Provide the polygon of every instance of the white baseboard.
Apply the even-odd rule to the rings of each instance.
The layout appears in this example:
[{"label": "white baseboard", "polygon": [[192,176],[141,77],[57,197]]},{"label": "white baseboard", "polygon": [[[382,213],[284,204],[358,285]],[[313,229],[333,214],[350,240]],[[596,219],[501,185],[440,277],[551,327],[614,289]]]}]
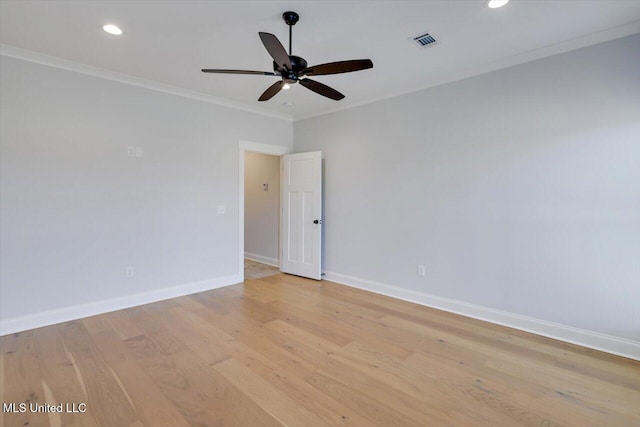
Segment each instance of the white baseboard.
[{"label": "white baseboard", "polygon": [[86,317],[92,316],[109,312],[191,294],[231,285],[242,282],[239,274],[183,284],[174,287],[166,288],[120,297],[57,309],[29,315],[0,320],[0,336]]},{"label": "white baseboard", "polygon": [[491,308],[402,288],[392,285],[377,282],[333,272],[326,271],[323,279],[426,306],[510,327],[574,344],[633,359],[640,360],[640,342],[590,331],[520,315]]},{"label": "white baseboard", "polygon": [[244,258],[253,261],[269,265],[276,267],[280,267],[280,263],[279,259],[273,258],[247,252],[244,252]]}]

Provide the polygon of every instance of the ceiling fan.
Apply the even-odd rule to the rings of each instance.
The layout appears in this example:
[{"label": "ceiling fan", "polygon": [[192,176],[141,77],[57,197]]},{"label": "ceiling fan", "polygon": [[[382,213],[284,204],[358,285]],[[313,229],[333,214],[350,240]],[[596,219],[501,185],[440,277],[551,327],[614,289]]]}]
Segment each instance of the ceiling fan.
[{"label": "ceiling fan", "polygon": [[289,27],[289,54],[274,34],[259,32],[260,39],[273,60],[273,72],[221,69],[201,69],[205,73],[240,74],[277,76],[282,79],[272,85],[259,97],[258,101],[267,101],[277,94],[282,89],[288,89],[291,84],[299,83],[308,89],[321,95],[337,101],[344,98],[343,94],[326,85],[305,77],[310,76],[337,74],[369,69],[373,67],[373,62],[369,59],[348,60],[322,64],[309,67],[306,60],[301,57],[292,55],[292,26],[298,22],[299,16],[296,12],[288,11],[283,14],[283,19]]}]

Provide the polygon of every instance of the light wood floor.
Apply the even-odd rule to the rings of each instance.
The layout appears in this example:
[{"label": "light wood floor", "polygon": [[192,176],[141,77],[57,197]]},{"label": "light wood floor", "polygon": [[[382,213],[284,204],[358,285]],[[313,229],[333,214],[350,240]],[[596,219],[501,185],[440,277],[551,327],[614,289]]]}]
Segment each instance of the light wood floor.
[{"label": "light wood floor", "polygon": [[246,259],[244,261],[244,275],[245,279],[258,279],[267,277],[272,276],[279,273],[279,268],[265,264]]},{"label": "light wood floor", "polygon": [[87,412],[80,414],[4,413],[2,426],[152,426],[324,427],[345,426],[417,427],[436,426],[640,426],[640,363],[327,282],[317,282],[281,274],[212,291],[2,337],[2,402],[87,403]]}]

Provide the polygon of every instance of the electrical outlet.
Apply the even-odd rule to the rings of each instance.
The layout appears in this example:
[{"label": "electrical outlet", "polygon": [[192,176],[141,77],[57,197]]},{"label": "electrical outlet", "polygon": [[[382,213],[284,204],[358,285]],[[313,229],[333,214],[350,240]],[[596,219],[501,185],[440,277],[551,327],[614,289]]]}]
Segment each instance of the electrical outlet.
[{"label": "electrical outlet", "polygon": [[426,269],[424,265],[418,265],[417,268],[417,275],[423,277],[426,275]]},{"label": "electrical outlet", "polygon": [[127,149],[127,156],[130,157],[136,157],[136,147],[134,146],[128,146]]},{"label": "electrical outlet", "polygon": [[133,278],[135,274],[135,270],[133,266],[129,266],[127,267],[126,268],[126,278]]}]

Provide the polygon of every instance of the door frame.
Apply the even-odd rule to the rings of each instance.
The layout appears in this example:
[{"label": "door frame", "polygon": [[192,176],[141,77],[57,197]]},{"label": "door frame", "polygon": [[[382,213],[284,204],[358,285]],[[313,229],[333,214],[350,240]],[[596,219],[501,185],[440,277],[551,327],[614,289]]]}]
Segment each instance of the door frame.
[{"label": "door frame", "polygon": [[244,185],[245,179],[245,153],[248,151],[271,155],[280,156],[292,153],[293,149],[290,147],[268,144],[259,143],[243,140],[239,140],[239,195],[238,221],[239,265],[239,278],[244,282],[244,240],[245,214],[244,209],[245,193]]}]

